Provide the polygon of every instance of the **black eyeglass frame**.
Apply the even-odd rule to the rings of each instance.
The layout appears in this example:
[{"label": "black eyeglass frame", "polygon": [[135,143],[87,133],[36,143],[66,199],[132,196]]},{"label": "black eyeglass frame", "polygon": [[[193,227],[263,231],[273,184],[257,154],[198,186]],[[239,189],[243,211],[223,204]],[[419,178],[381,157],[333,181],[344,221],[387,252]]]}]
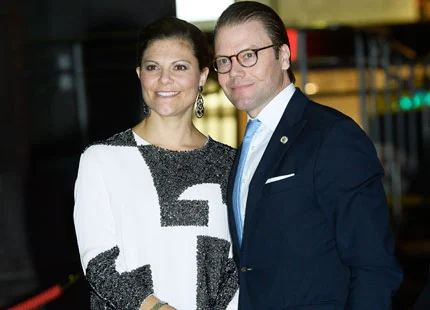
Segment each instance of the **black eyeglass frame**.
[{"label": "black eyeglass frame", "polygon": [[[235,57],[238,63],[243,67],[247,68],[252,67],[256,65],[258,61],[258,52],[265,49],[266,49],[277,46],[275,45],[277,44],[273,44],[271,45],[259,48],[253,49],[248,48],[240,51],[236,54],[228,56],[219,56],[214,59],[213,64],[214,71],[220,74],[225,74],[231,71],[232,67],[232,58]],[[250,51],[254,52],[256,56],[256,60],[255,63],[249,66],[246,66],[242,64],[238,57],[238,55],[246,51]],[[228,71],[224,72],[219,72],[219,71],[216,64],[218,58],[228,58],[230,62],[230,68]]]}]

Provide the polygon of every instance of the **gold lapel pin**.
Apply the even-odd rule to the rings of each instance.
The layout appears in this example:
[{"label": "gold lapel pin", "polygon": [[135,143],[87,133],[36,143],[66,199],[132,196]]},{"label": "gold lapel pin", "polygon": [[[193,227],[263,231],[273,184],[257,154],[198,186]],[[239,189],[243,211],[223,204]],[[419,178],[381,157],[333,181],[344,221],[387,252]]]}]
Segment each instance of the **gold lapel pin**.
[{"label": "gold lapel pin", "polygon": [[281,143],[286,144],[288,141],[288,137],[284,136],[282,136],[280,140]]}]

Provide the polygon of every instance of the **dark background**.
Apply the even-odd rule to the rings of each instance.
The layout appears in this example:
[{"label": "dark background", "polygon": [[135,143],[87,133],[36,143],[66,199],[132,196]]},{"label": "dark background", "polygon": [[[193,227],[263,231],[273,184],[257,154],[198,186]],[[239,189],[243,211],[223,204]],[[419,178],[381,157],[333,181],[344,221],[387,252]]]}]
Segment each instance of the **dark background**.
[{"label": "dark background", "polygon": [[[87,143],[108,137],[112,134],[130,127],[140,120],[140,86],[135,71],[135,45],[139,30],[148,23],[162,16],[175,16],[175,0],[143,1],[135,0],[117,1],[95,0],[66,1],[44,0],[33,1],[18,0],[14,1],[2,1],[0,8],[0,135],[2,148],[0,158],[0,308],[17,303],[57,284],[65,285],[71,275],[82,273],[72,220],[73,204],[73,189],[81,151]],[[89,309],[88,287],[81,277],[66,290],[62,297],[47,305],[45,309]]]}]

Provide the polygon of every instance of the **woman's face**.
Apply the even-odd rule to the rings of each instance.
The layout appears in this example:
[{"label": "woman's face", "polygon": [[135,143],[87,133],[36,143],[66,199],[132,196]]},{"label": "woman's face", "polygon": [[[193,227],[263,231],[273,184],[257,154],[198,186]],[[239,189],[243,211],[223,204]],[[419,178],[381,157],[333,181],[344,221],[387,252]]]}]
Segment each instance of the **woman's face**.
[{"label": "woman's face", "polygon": [[144,102],[151,108],[151,110],[161,116],[169,117],[187,115],[191,116],[194,103],[198,94],[198,87],[204,85],[209,71],[207,67],[200,71],[198,61],[194,54],[190,42],[181,39],[170,38],[153,41],[143,53],[141,67],[136,68],[137,74],[140,80]]}]

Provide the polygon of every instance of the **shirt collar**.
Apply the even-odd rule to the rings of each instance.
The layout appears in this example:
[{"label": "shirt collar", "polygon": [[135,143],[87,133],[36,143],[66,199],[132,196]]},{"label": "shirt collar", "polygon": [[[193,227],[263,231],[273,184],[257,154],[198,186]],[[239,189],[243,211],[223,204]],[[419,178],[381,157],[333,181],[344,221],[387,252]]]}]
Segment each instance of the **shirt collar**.
[{"label": "shirt collar", "polygon": [[[295,91],[295,87],[293,83],[291,83],[286,87],[266,105],[256,118],[267,128],[274,132],[288,104]],[[248,121],[250,118],[248,115]]]}]

